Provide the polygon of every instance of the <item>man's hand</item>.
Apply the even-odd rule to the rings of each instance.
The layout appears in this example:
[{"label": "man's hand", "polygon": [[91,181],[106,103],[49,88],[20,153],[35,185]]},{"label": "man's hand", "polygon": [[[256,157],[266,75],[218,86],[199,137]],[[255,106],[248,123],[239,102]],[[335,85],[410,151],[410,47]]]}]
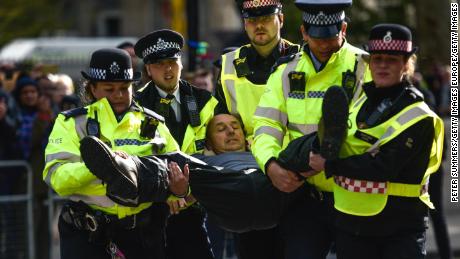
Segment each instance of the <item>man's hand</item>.
[{"label": "man's hand", "polygon": [[314,169],[314,170],[319,172],[324,170],[325,168],[325,164],[326,160],[320,154],[316,154],[312,152],[310,152],[309,159],[309,166]]},{"label": "man's hand", "polygon": [[0,121],[2,120],[6,117],[7,109],[7,105],[5,101],[1,99],[0,100]]},{"label": "man's hand", "polygon": [[178,197],[184,196],[188,193],[189,183],[189,167],[187,163],[184,167],[184,171],[182,174],[182,171],[176,162],[170,162],[168,165],[169,171],[168,169],[169,183],[169,188],[172,193],[176,196],[180,196]]},{"label": "man's hand", "polygon": [[172,200],[170,199],[167,200],[168,207],[169,206],[171,216],[172,215],[179,214],[180,210],[181,209],[186,207],[186,200],[183,198],[178,198],[180,199],[175,200],[177,199]]},{"label": "man's hand", "polygon": [[275,187],[281,191],[289,193],[294,191],[300,187],[304,182],[303,180],[299,180],[295,173],[286,169],[282,168],[276,161],[271,161],[267,168],[267,174],[270,179]]}]

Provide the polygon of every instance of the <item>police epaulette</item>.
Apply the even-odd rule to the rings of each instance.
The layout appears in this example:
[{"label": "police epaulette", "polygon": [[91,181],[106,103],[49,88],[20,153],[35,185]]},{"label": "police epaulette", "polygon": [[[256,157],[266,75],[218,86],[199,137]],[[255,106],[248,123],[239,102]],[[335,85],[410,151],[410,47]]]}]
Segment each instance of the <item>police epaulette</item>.
[{"label": "police epaulette", "polygon": [[296,53],[289,55],[280,57],[275,63],[272,67],[270,73],[273,73],[278,67],[279,66],[283,64],[287,63],[291,61],[295,58],[296,54]]},{"label": "police epaulette", "polygon": [[150,117],[162,122],[165,122],[164,117],[149,109],[144,107],[143,106],[141,111],[139,108],[139,111],[143,112],[146,117]]},{"label": "police epaulette", "polygon": [[65,120],[69,119],[70,118],[82,115],[86,115],[88,112],[88,110],[84,107],[80,107],[68,110],[61,112],[61,114],[65,116]]}]

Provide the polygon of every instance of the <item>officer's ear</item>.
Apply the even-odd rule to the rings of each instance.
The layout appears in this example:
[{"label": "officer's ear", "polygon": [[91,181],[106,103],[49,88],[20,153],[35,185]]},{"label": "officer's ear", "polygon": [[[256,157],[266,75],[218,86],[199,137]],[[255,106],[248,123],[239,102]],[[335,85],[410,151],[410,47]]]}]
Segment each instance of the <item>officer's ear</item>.
[{"label": "officer's ear", "polygon": [[304,25],[302,24],[300,28],[300,29],[304,42],[308,42],[308,34],[306,33],[306,29]]},{"label": "officer's ear", "polygon": [[282,28],[284,23],[284,14],[283,13],[279,13],[278,16],[280,24],[280,28]]},{"label": "officer's ear", "polygon": [[149,68],[149,64],[146,64],[144,65],[145,71],[150,78],[151,76],[151,74]]},{"label": "officer's ear", "polygon": [[341,29],[342,37],[346,37],[346,35],[347,25],[348,25],[346,21],[343,21],[341,27]]}]

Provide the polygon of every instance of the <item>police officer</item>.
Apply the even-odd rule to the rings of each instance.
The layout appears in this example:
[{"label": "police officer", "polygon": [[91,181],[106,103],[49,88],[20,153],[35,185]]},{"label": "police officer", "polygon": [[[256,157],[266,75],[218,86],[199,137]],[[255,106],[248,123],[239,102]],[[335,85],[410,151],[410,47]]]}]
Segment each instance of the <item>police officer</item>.
[{"label": "police officer", "polygon": [[379,24],[372,28],[367,47],[370,54],[370,65],[373,81],[364,85],[365,94],[351,107],[349,120],[352,124],[341,150],[339,159],[326,161],[319,155],[311,155],[309,164],[317,170],[326,169],[326,176],[333,176],[335,205],[337,212],[337,236],[336,245],[338,258],[424,258],[426,254],[425,247],[425,236],[428,208],[434,208],[426,191],[430,174],[435,173],[441,162],[444,130],[442,120],[430,109],[423,99],[423,95],[407,80],[413,73],[416,48],[412,47],[412,35],[407,27],[395,24]]},{"label": "police officer", "polygon": [[[148,84],[137,92],[137,98],[140,104],[155,111],[165,117],[165,121],[171,133],[180,146],[181,151],[190,154],[204,151],[206,125],[213,116],[217,101],[208,91],[197,88],[185,81],[180,79],[182,67],[181,52],[184,42],[183,36],[174,31],[165,29],[152,32],[141,38],[135,45],[135,54],[144,60],[145,69],[151,80]],[[213,258],[205,229],[203,225],[204,215],[200,208],[192,206],[169,218],[167,232],[167,244],[168,258]]]},{"label": "police officer", "polygon": [[225,113],[238,114],[242,119],[246,133],[247,139],[252,142],[254,130],[252,119],[254,113],[261,96],[265,90],[265,87],[272,68],[276,61],[281,57],[293,54],[299,52],[300,46],[281,38],[280,30],[283,26],[284,18],[282,11],[282,3],[278,0],[263,1],[257,0],[236,0],[241,11],[244,22],[244,27],[250,43],[226,54],[222,55],[222,66],[220,74],[220,79],[217,84],[216,95],[219,101],[219,112]]},{"label": "police officer", "polygon": [[[168,212],[166,204],[146,202],[135,205],[119,198],[119,194],[130,188],[133,181],[125,181],[123,177],[112,177],[110,183],[125,183],[121,185],[111,185],[94,175],[81,160],[82,155],[79,150],[81,140],[88,136],[100,138],[118,152],[122,151],[135,155],[163,153],[178,150],[178,146],[162,121],[162,117],[132,102],[132,82],[140,77],[134,74],[130,57],[126,51],[118,49],[100,49],[92,54],[88,72],[81,72],[86,80],[84,90],[90,104],[86,107],[78,108],[61,113],[57,118],[49,138],[45,153],[46,165],[43,174],[44,181],[59,195],[70,199],[63,207],[59,220],[61,258],[119,258],[123,255],[129,258],[142,258],[146,257],[165,258],[164,229]],[[166,201],[168,191],[160,191],[155,198],[160,201]],[[163,189],[167,190],[167,179],[159,177],[158,182],[162,184]],[[97,160],[97,153],[93,159]],[[140,127],[147,124],[151,126]]]},{"label": "police officer", "polygon": [[[323,1],[300,0],[295,3],[303,12],[303,22],[301,29],[305,44],[302,51],[283,60],[269,78],[267,84],[267,89],[262,96],[254,116],[255,133],[252,151],[261,168],[263,168],[272,181],[275,187],[284,192],[292,192],[300,187],[305,182],[296,174],[300,173],[281,167],[277,160],[283,146],[283,138],[286,131],[291,141],[300,137],[317,131],[321,115],[321,108],[324,94],[329,87],[336,85],[343,87],[349,95],[350,100],[356,99],[360,93],[360,86],[366,78],[367,66],[362,57],[365,52],[347,43],[345,38],[347,26],[344,9],[351,5],[351,0]],[[304,200],[298,202],[288,211],[280,225],[280,230],[285,241],[285,258],[325,258],[334,238],[334,231],[332,225],[333,208],[332,187],[332,179],[326,179],[323,172],[318,174],[310,170],[305,176],[311,176],[306,180],[315,187],[309,190],[310,195],[306,196]]]}]

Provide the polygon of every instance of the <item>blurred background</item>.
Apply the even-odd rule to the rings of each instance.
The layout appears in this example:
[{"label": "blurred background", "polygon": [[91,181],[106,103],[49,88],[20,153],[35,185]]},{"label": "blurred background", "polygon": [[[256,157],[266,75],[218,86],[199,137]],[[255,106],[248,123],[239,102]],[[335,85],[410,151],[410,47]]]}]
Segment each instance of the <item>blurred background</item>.
[{"label": "blurred background", "polygon": [[[134,44],[138,38],[156,29],[170,28],[183,34],[186,40],[183,57],[184,69],[182,76],[196,85],[213,92],[216,69],[213,65],[225,47],[248,44],[241,17],[234,0],[0,0],[0,258],[56,258],[57,236],[54,224],[56,211],[60,202],[48,189],[41,179],[44,148],[55,116],[61,111],[81,105],[78,96],[81,79],[80,71],[87,69],[90,55],[94,50],[105,47],[120,47],[131,51],[129,43]],[[349,20],[347,40],[352,44],[359,47],[366,42],[370,28],[378,23],[384,22],[405,24],[412,30],[415,45],[419,46],[417,84],[430,91],[436,104],[434,109],[445,118],[446,132],[449,137],[450,87],[450,6],[451,0],[354,0],[352,8],[346,11]],[[437,181],[441,195],[439,208],[443,208],[444,214],[433,216],[447,219],[447,229],[453,252],[460,259],[460,204],[450,202],[450,143],[446,142],[446,150],[442,176]],[[293,0],[284,0],[283,7],[285,22],[282,31],[283,37],[293,42],[301,44],[300,26],[302,13],[295,7]],[[453,258],[438,252],[438,247],[447,244],[446,239],[439,239],[437,246],[433,229],[430,224],[427,246],[429,258]],[[138,72],[142,69],[141,61],[132,54]],[[442,230],[437,229],[437,236],[442,236]]]}]

